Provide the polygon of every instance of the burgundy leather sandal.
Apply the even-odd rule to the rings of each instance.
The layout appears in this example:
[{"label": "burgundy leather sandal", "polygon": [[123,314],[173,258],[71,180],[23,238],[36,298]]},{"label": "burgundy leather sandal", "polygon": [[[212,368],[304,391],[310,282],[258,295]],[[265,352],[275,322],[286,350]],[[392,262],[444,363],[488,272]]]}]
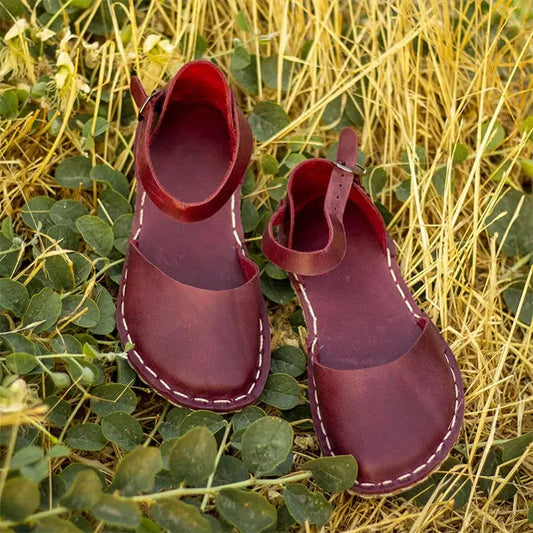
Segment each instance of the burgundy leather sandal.
[{"label": "burgundy leather sandal", "polygon": [[194,61],[184,66],[164,89],[147,96],[137,77],[132,77],[131,92],[140,110],[135,142],[135,157],[137,192],[135,215],[118,297],[118,331],[124,343],[131,342],[135,347],[128,352],[129,361],[143,380],[171,402],[192,408],[228,411],[240,409],[259,397],[268,374],[270,359],[270,338],[268,321],[260,290],[258,266],[247,257],[240,215],[240,187],[252,150],[252,133],[244,116],[238,108],[222,72],[209,61]]},{"label": "burgundy leather sandal", "polygon": [[[336,163],[321,159],[311,159],[301,163],[294,169],[289,181],[287,196],[272,218],[263,238],[263,252],[271,261],[291,273],[291,280],[301,302],[309,330],[307,342],[309,393],[315,429],[325,455],[352,454],[359,463],[359,472],[354,491],[363,495],[391,493],[408,487],[424,479],[445,459],[457,437],[463,416],[463,391],[460,373],[452,352],[428,317],[418,308],[402,278],[395,260],[394,246],[386,231],[383,219],[356,179],[357,139],[353,130],[345,129],[341,132]],[[274,236],[274,226],[280,226],[278,238]]]}]

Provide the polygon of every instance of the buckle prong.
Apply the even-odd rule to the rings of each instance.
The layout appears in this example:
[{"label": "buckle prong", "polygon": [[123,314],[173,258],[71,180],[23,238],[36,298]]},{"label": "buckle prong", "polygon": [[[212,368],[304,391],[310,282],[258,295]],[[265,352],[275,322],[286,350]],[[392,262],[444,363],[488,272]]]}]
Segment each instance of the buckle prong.
[{"label": "buckle prong", "polygon": [[154,90],[146,99],[141,106],[138,112],[138,120],[141,121],[143,120],[143,113],[146,107],[151,100],[161,92],[160,90]]},{"label": "buckle prong", "polygon": [[342,162],[338,161],[334,161],[333,164],[338,168],[341,170],[354,174],[354,176],[358,176],[366,174],[367,171],[366,168],[361,165],[357,163],[356,163],[354,168],[351,168],[346,165]]}]

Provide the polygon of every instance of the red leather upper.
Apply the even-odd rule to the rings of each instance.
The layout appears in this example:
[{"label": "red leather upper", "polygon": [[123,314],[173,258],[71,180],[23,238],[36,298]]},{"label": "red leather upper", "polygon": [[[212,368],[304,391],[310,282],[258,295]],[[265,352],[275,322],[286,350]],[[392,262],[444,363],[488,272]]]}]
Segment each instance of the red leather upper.
[{"label": "red leather upper", "polygon": [[[263,238],[263,251],[272,262],[290,272],[291,281],[301,303],[309,332],[307,339],[309,397],[315,430],[325,455],[353,454],[359,465],[359,473],[353,490],[363,495],[386,494],[411,486],[428,476],[446,457],[458,435],[463,415],[463,392],[460,373],[452,352],[429,319],[418,307],[401,275],[395,260],[394,248],[380,213],[351,173],[324,159],[310,159],[297,166],[292,172],[287,189],[287,197],[276,213]],[[337,160],[349,167],[355,162],[357,150],[355,134],[346,128],[341,134]],[[280,229],[278,237],[273,234],[275,225]]]},{"label": "red leather upper", "polygon": [[135,158],[137,189],[135,213],[117,301],[117,327],[123,343],[133,343],[134,347],[128,351],[128,359],[143,381],[172,402],[192,408],[219,411],[235,411],[258,399],[267,378],[270,359],[270,338],[268,321],[259,283],[259,269],[247,256],[240,214],[240,187],[252,150],[252,135],[248,123],[236,106],[233,95],[221,71],[211,62],[196,61],[183,66],[166,88],[149,99],[137,78],[132,79],[132,93],[141,111],[135,142]]}]

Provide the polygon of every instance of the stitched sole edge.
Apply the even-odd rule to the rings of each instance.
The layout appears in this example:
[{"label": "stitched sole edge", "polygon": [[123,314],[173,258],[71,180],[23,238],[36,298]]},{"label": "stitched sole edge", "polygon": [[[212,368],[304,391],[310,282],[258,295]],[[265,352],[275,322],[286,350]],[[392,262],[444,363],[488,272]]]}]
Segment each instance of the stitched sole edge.
[{"label": "stitched sole edge", "polygon": [[[411,488],[429,477],[447,457],[458,437],[464,413],[464,398],[460,393],[458,382],[461,383],[461,377],[456,375],[457,367],[453,364],[454,358],[450,350],[446,349],[445,354],[454,382],[456,396],[454,413],[446,434],[433,454],[423,463],[413,470],[394,479],[376,483],[356,482],[351,490],[355,494],[365,497],[382,496],[395,494]],[[333,450],[320,415],[320,409],[316,389],[313,368],[314,353],[318,340],[317,319],[303,285],[296,275],[290,274],[291,283],[297,295],[300,304],[312,318],[312,332],[308,326],[308,332],[313,335],[311,344],[307,341],[309,399],[312,406],[313,424],[323,452],[327,455],[334,455]],[[407,298],[398,280],[393,268],[389,246],[387,246],[387,262],[390,273],[407,307],[415,318],[420,318]],[[447,446],[447,452],[435,462],[435,460]]]}]

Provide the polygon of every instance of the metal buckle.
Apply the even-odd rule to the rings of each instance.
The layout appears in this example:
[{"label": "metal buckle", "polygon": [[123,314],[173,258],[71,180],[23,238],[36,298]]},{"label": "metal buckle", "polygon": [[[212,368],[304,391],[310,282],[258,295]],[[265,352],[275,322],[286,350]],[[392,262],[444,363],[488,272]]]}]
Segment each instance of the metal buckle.
[{"label": "metal buckle", "polygon": [[154,90],[146,99],[141,106],[138,113],[138,120],[140,121],[144,120],[142,115],[146,107],[152,98],[153,98],[158,95],[162,91],[158,90]]},{"label": "metal buckle", "polygon": [[365,167],[356,163],[354,168],[347,167],[343,162],[335,161],[332,163],[338,168],[341,170],[354,174],[354,176],[360,176],[366,174],[367,171]]}]

